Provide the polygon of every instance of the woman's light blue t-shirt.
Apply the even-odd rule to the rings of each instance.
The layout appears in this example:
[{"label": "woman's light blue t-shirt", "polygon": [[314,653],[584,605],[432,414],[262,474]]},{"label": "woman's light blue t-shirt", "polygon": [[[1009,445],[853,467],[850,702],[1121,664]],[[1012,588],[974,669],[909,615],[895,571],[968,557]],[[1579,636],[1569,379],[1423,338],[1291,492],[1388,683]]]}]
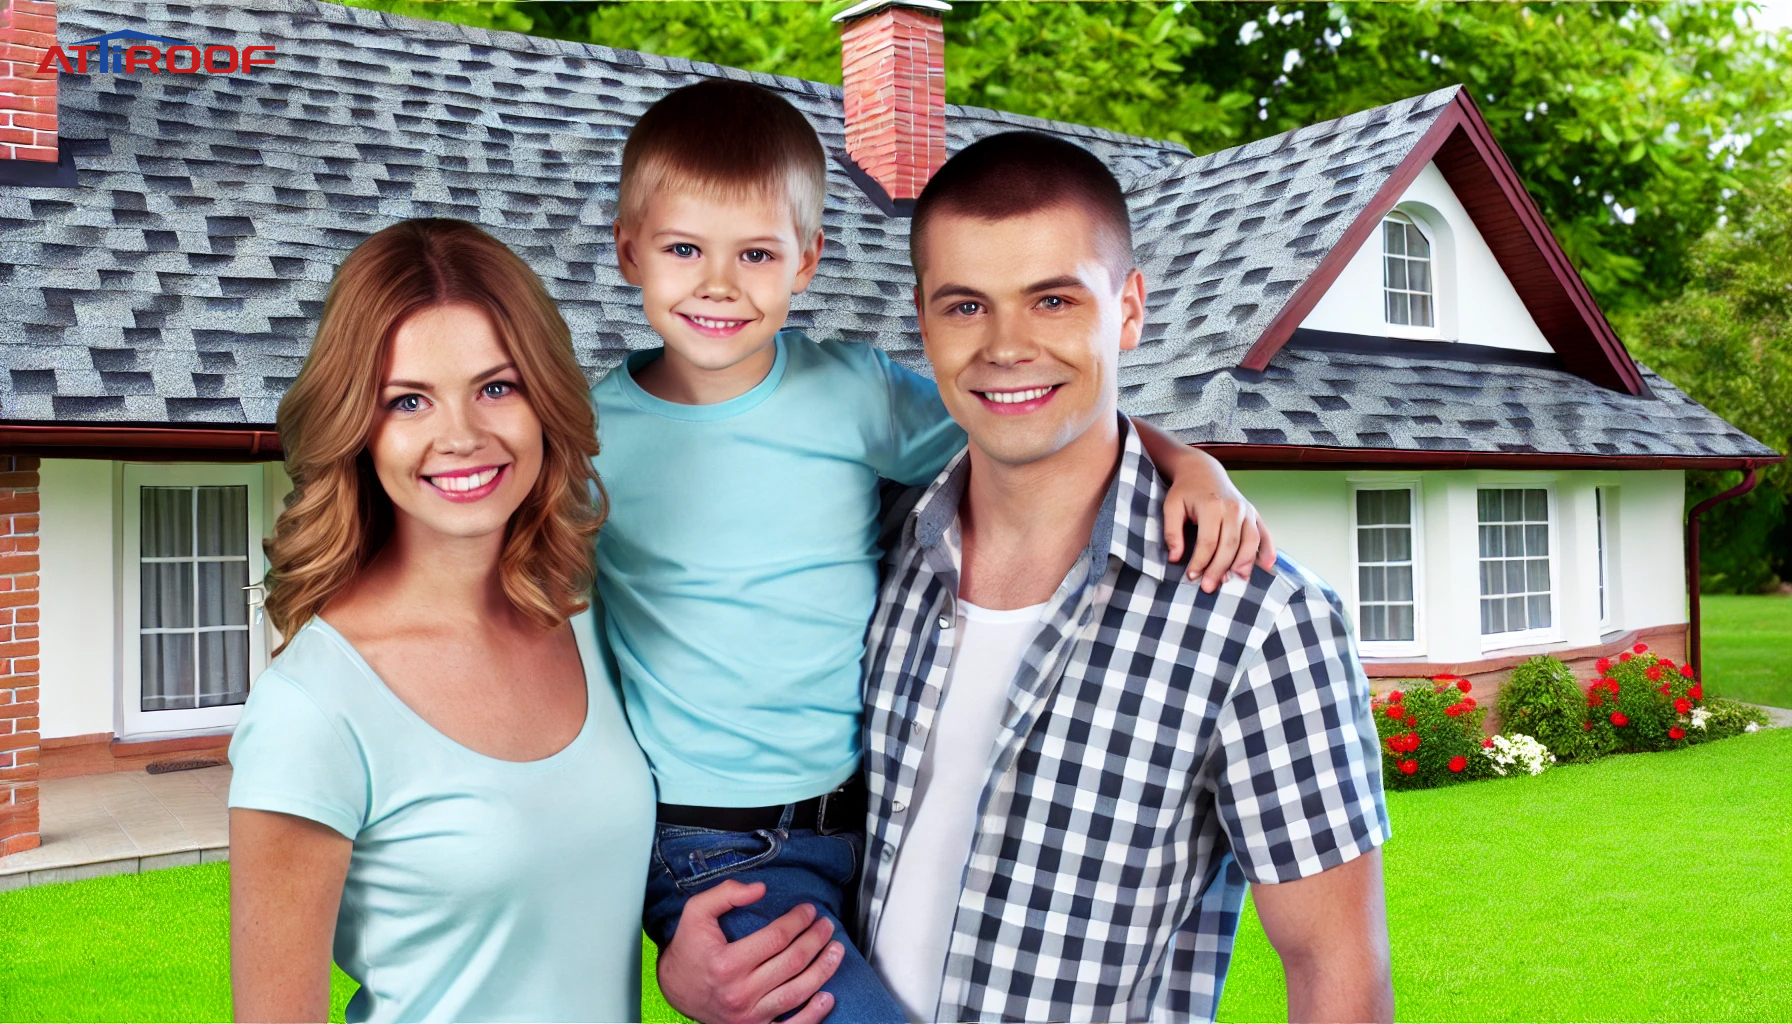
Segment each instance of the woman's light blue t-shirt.
[{"label": "woman's light blue t-shirt", "polygon": [[894,364],[871,344],[812,340],[796,330],[777,334],[775,362],[764,381],[736,399],[709,405],[685,405],[658,399],[639,386],[633,374],[658,352],[635,353],[593,389],[602,449],[595,462],[609,497],[609,515],[597,544],[598,582],[631,722],[657,778],[660,800],[671,804],[746,807],[782,804],[821,795],[859,770],[863,641],[877,590],[879,477],[911,485],[931,480],[966,441],[947,413],[934,383]]},{"label": "woman's light blue t-shirt", "polygon": [[[230,806],[285,813],[320,822],[354,841],[332,948],[336,963],[362,986],[347,1008],[348,1021],[614,1021],[639,1019],[640,920],[655,812],[651,773],[630,732],[589,609],[571,620],[589,689],[586,722],[569,745],[543,760],[513,763],[476,753],[437,731],[401,701],[336,630],[315,617],[257,679],[232,741]],[[492,666],[491,687],[506,684],[505,666]]]}]

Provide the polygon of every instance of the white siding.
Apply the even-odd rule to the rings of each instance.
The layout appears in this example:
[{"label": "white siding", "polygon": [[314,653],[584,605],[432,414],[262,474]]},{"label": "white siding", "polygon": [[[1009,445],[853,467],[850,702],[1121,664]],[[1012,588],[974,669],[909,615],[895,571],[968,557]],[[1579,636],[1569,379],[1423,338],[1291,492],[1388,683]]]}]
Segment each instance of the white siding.
[{"label": "white siding", "polygon": [[114,731],[116,653],[114,578],[113,463],[96,460],[44,459],[41,464],[40,574],[41,660],[40,700],[42,737],[54,738]]},{"label": "white siding", "polygon": [[1555,625],[1560,638],[1543,646],[1551,649],[1590,646],[1600,643],[1594,487],[1615,488],[1607,524],[1612,570],[1607,592],[1614,597],[1611,632],[1686,622],[1683,559],[1683,474],[1678,471],[1580,471],[1534,472],[1477,470],[1412,472],[1244,471],[1234,474],[1239,487],[1259,508],[1275,537],[1278,548],[1327,579],[1354,613],[1356,573],[1350,562],[1350,485],[1374,486],[1376,482],[1420,482],[1423,601],[1419,639],[1423,653],[1390,660],[1441,662],[1470,662],[1511,649],[1480,635],[1477,491],[1483,487],[1545,487],[1551,492],[1554,529]]},{"label": "white siding", "polygon": [[1428,163],[1401,199],[1398,209],[1411,215],[1432,242],[1438,308],[1437,327],[1432,331],[1387,324],[1383,302],[1382,237],[1379,227],[1369,237],[1301,325],[1305,328],[1376,337],[1434,338],[1441,341],[1542,352],[1552,351],[1474,224],[1435,165]]}]

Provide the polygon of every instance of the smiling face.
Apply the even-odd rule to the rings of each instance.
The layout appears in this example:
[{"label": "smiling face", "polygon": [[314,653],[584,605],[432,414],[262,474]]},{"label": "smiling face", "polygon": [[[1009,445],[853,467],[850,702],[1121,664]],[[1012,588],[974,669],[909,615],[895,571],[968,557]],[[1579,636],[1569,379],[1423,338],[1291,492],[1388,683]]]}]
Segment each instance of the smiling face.
[{"label": "smiling face", "polygon": [[917,305],[921,334],[946,408],[984,455],[1009,466],[1035,462],[1059,452],[1100,423],[1113,421],[1117,406],[1118,352],[1136,347],[1142,328],[1145,292],[1143,277],[1135,268],[1117,283],[1101,248],[1098,223],[1078,207],[1063,204],[993,221],[942,210],[933,216],[917,248]]},{"label": "smiling face", "polygon": [[381,485],[393,504],[399,530],[416,530],[451,538],[495,537],[501,540],[507,523],[535,485],[543,464],[543,426],[520,388],[518,372],[486,313],[471,305],[453,304],[424,309],[405,320],[395,331],[385,351],[378,404],[367,447]]},{"label": "smiling face", "polygon": [[646,319],[665,341],[667,361],[683,372],[714,375],[757,369],[760,379],[771,366],[771,340],[787,319],[792,294],[806,289],[818,265],[822,237],[800,238],[789,200],[773,195],[727,200],[663,189],[653,194],[636,223],[615,225],[619,266],[626,280],[640,287]]}]

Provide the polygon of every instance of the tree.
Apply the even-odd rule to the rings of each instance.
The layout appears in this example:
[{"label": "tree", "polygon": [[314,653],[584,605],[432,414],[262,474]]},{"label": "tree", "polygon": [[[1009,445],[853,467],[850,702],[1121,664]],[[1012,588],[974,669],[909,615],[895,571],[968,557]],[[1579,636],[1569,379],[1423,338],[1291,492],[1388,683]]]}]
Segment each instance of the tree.
[{"label": "tree", "polygon": [[[1778,451],[1792,449],[1792,297],[1792,180],[1758,184],[1744,199],[1751,215],[1715,229],[1691,249],[1691,282],[1679,297],[1620,322],[1632,353],[1723,417]],[[1792,575],[1792,474],[1784,463],[1768,468],[1754,493],[1708,512],[1703,573],[1708,590],[1756,592]],[[1737,484],[1741,473],[1690,473],[1688,484],[1689,504]]]}]

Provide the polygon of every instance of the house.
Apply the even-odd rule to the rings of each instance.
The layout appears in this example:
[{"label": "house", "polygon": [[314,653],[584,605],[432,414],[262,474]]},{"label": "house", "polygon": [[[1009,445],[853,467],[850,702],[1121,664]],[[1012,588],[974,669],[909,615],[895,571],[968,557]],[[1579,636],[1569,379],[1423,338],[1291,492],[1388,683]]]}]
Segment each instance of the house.
[{"label": "house", "polygon": [[[796,327],[875,343],[925,372],[910,312],[906,209],[946,154],[983,135],[1024,127],[1065,136],[1105,159],[1128,190],[1151,294],[1145,342],[1122,363],[1123,406],[1217,452],[1276,529],[1279,543],[1330,579],[1350,606],[1372,674],[1388,677],[1451,671],[1487,680],[1537,650],[1581,661],[1642,641],[1684,659],[1689,630],[1682,473],[1691,468],[1755,469],[1780,458],[1632,360],[1565,259],[1466,94],[1449,88],[1203,157],[1159,141],[943,103],[938,2],[871,0],[844,15],[846,89],[639,53],[409,19],[308,0],[198,5],[109,0],[0,0],[0,39],[15,62],[0,88],[0,599],[0,852],[36,843],[35,780],[219,751],[275,640],[260,611],[261,547],[288,487],[273,426],[278,401],[302,364],[334,267],[361,238],[401,217],[448,216],[477,221],[541,273],[571,326],[579,360],[594,379],[655,338],[614,268],[609,228],[622,142],[633,120],[659,95],[704,76],[745,77],[782,93],[812,120],[832,157],[822,270],[790,315]],[[36,68],[57,41],[118,47],[86,72]],[[270,45],[273,64],[249,62],[249,50]]]}]

